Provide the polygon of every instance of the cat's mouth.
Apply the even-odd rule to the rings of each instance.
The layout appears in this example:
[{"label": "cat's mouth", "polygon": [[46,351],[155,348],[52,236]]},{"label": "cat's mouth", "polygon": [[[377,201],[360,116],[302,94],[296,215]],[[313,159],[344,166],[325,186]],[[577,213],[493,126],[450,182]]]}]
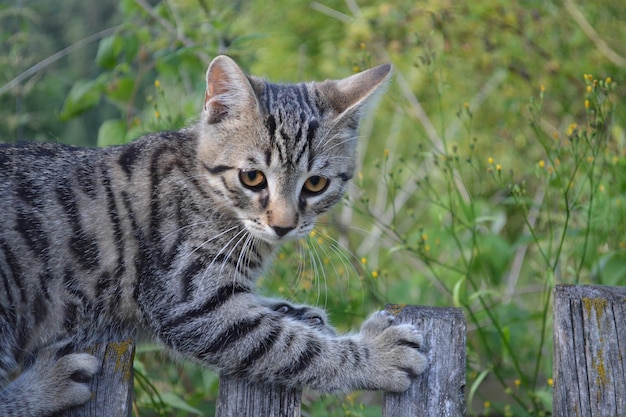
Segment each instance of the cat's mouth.
[{"label": "cat's mouth", "polygon": [[281,244],[289,241],[298,239],[300,237],[298,233],[294,230],[285,233],[281,232],[277,232],[270,228],[266,231],[261,232],[257,231],[252,233],[255,237],[264,241],[269,244],[274,245]]},{"label": "cat's mouth", "polygon": [[264,225],[259,224],[253,221],[243,221],[244,225],[247,231],[255,238],[263,241],[271,245],[278,245],[290,241],[299,239],[308,233],[308,231],[304,230],[299,226],[293,226],[287,227]]}]

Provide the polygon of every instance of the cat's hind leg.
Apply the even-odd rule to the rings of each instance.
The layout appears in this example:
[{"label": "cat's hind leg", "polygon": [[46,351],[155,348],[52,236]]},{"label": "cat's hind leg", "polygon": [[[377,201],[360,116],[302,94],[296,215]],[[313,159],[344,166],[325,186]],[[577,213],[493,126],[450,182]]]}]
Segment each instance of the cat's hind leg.
[{"label": "cat's hind leg", "polygon": [[16,417],[45,416],[87,402],[91,397],[90,382],[101,366],[100,360],[94,356],[86,353],[73,353],[68,351],[68,345],[54,344],[38,352],[31,365],[25,368],[20,375],[0,392],[0,415],[6,417]]}]

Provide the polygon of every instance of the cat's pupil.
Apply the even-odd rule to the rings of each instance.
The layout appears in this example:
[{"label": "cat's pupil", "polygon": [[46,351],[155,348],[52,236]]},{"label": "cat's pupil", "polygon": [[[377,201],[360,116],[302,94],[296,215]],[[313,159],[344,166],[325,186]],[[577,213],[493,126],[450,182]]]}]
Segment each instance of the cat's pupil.
[{"label": "cat's pupil", "polygon": [[241,170],[239,176],[240,180],[243,185],[248,188],[252,190],[257,191],[264,189],[267,185],[267,181],[265,175],[261,171],[257,170]]}]

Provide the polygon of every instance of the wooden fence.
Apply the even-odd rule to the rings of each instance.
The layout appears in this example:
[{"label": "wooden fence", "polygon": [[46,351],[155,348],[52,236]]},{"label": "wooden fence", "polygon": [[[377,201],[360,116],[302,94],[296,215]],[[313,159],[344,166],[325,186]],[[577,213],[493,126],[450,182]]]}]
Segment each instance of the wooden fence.
[{"label": "wooden fence", "polygon": [[[557,286],[554,292],[554,417],[592,417],[625,415],[626,405],[626,288],[593,286]],[[461,417],[466,415],[464,392],[466,363],[465,354],[466,327],[462,309],[388,305],[387,309],[397,315],[399,322],[412,322],[424,332],[424,351],[429,360],[429,368],[415,382],[407,392],[400,394],[384,393],[382,417],[423,417],[428,416]],[[132,365],[134,347],[131,340],[95,348],[93,353],[103,359],[103,368],[92,384],[94,395],[89,403],[57,416],[59,417],[130,417],[133,384]],[[221,377],[216,417],[300,417],[301,391]]]}]

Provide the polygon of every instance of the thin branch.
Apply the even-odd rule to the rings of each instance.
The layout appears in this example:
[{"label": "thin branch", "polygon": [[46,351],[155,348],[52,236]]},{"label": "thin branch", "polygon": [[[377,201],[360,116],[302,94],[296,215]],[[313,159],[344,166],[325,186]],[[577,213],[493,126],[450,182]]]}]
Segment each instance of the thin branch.
[{"label": "thin branch", "polygon": [[27,79],[64,57],[88,44],[106,37],[114,33],[120,26],[115,26],[84,38],[46,58],[29,68],[0,88],[0,96],[10,91]]},{"label": "thin branch", "polygon": [[318,2],[312,2],[310,6],[313,9],[335,19],[341,22],[346,23],[351,23],[355,21],[354,17],[347,15]]},{"label": "thin branch", "polygon": [[564,0],[565,8],[588,38],[596,45],[597,49],[609,59],[614,64],[621,67],[626,67],[626,59],[613,50],[601,37],[590,24],[572,0]]},{"label": "thin branch", "polygon": [[[507,276],[506,281],[505,298],[513,299],[513,297],[521,271],[529,244],[525,243],[517,249],[514,258],[511,268]],[[545,188],[540,187],[535,195],[532,206],[528,215],[528,226],[532,228],[535,226],[545,194]],[[523,236],[525,237],[531,235],[527,233]]]}]

